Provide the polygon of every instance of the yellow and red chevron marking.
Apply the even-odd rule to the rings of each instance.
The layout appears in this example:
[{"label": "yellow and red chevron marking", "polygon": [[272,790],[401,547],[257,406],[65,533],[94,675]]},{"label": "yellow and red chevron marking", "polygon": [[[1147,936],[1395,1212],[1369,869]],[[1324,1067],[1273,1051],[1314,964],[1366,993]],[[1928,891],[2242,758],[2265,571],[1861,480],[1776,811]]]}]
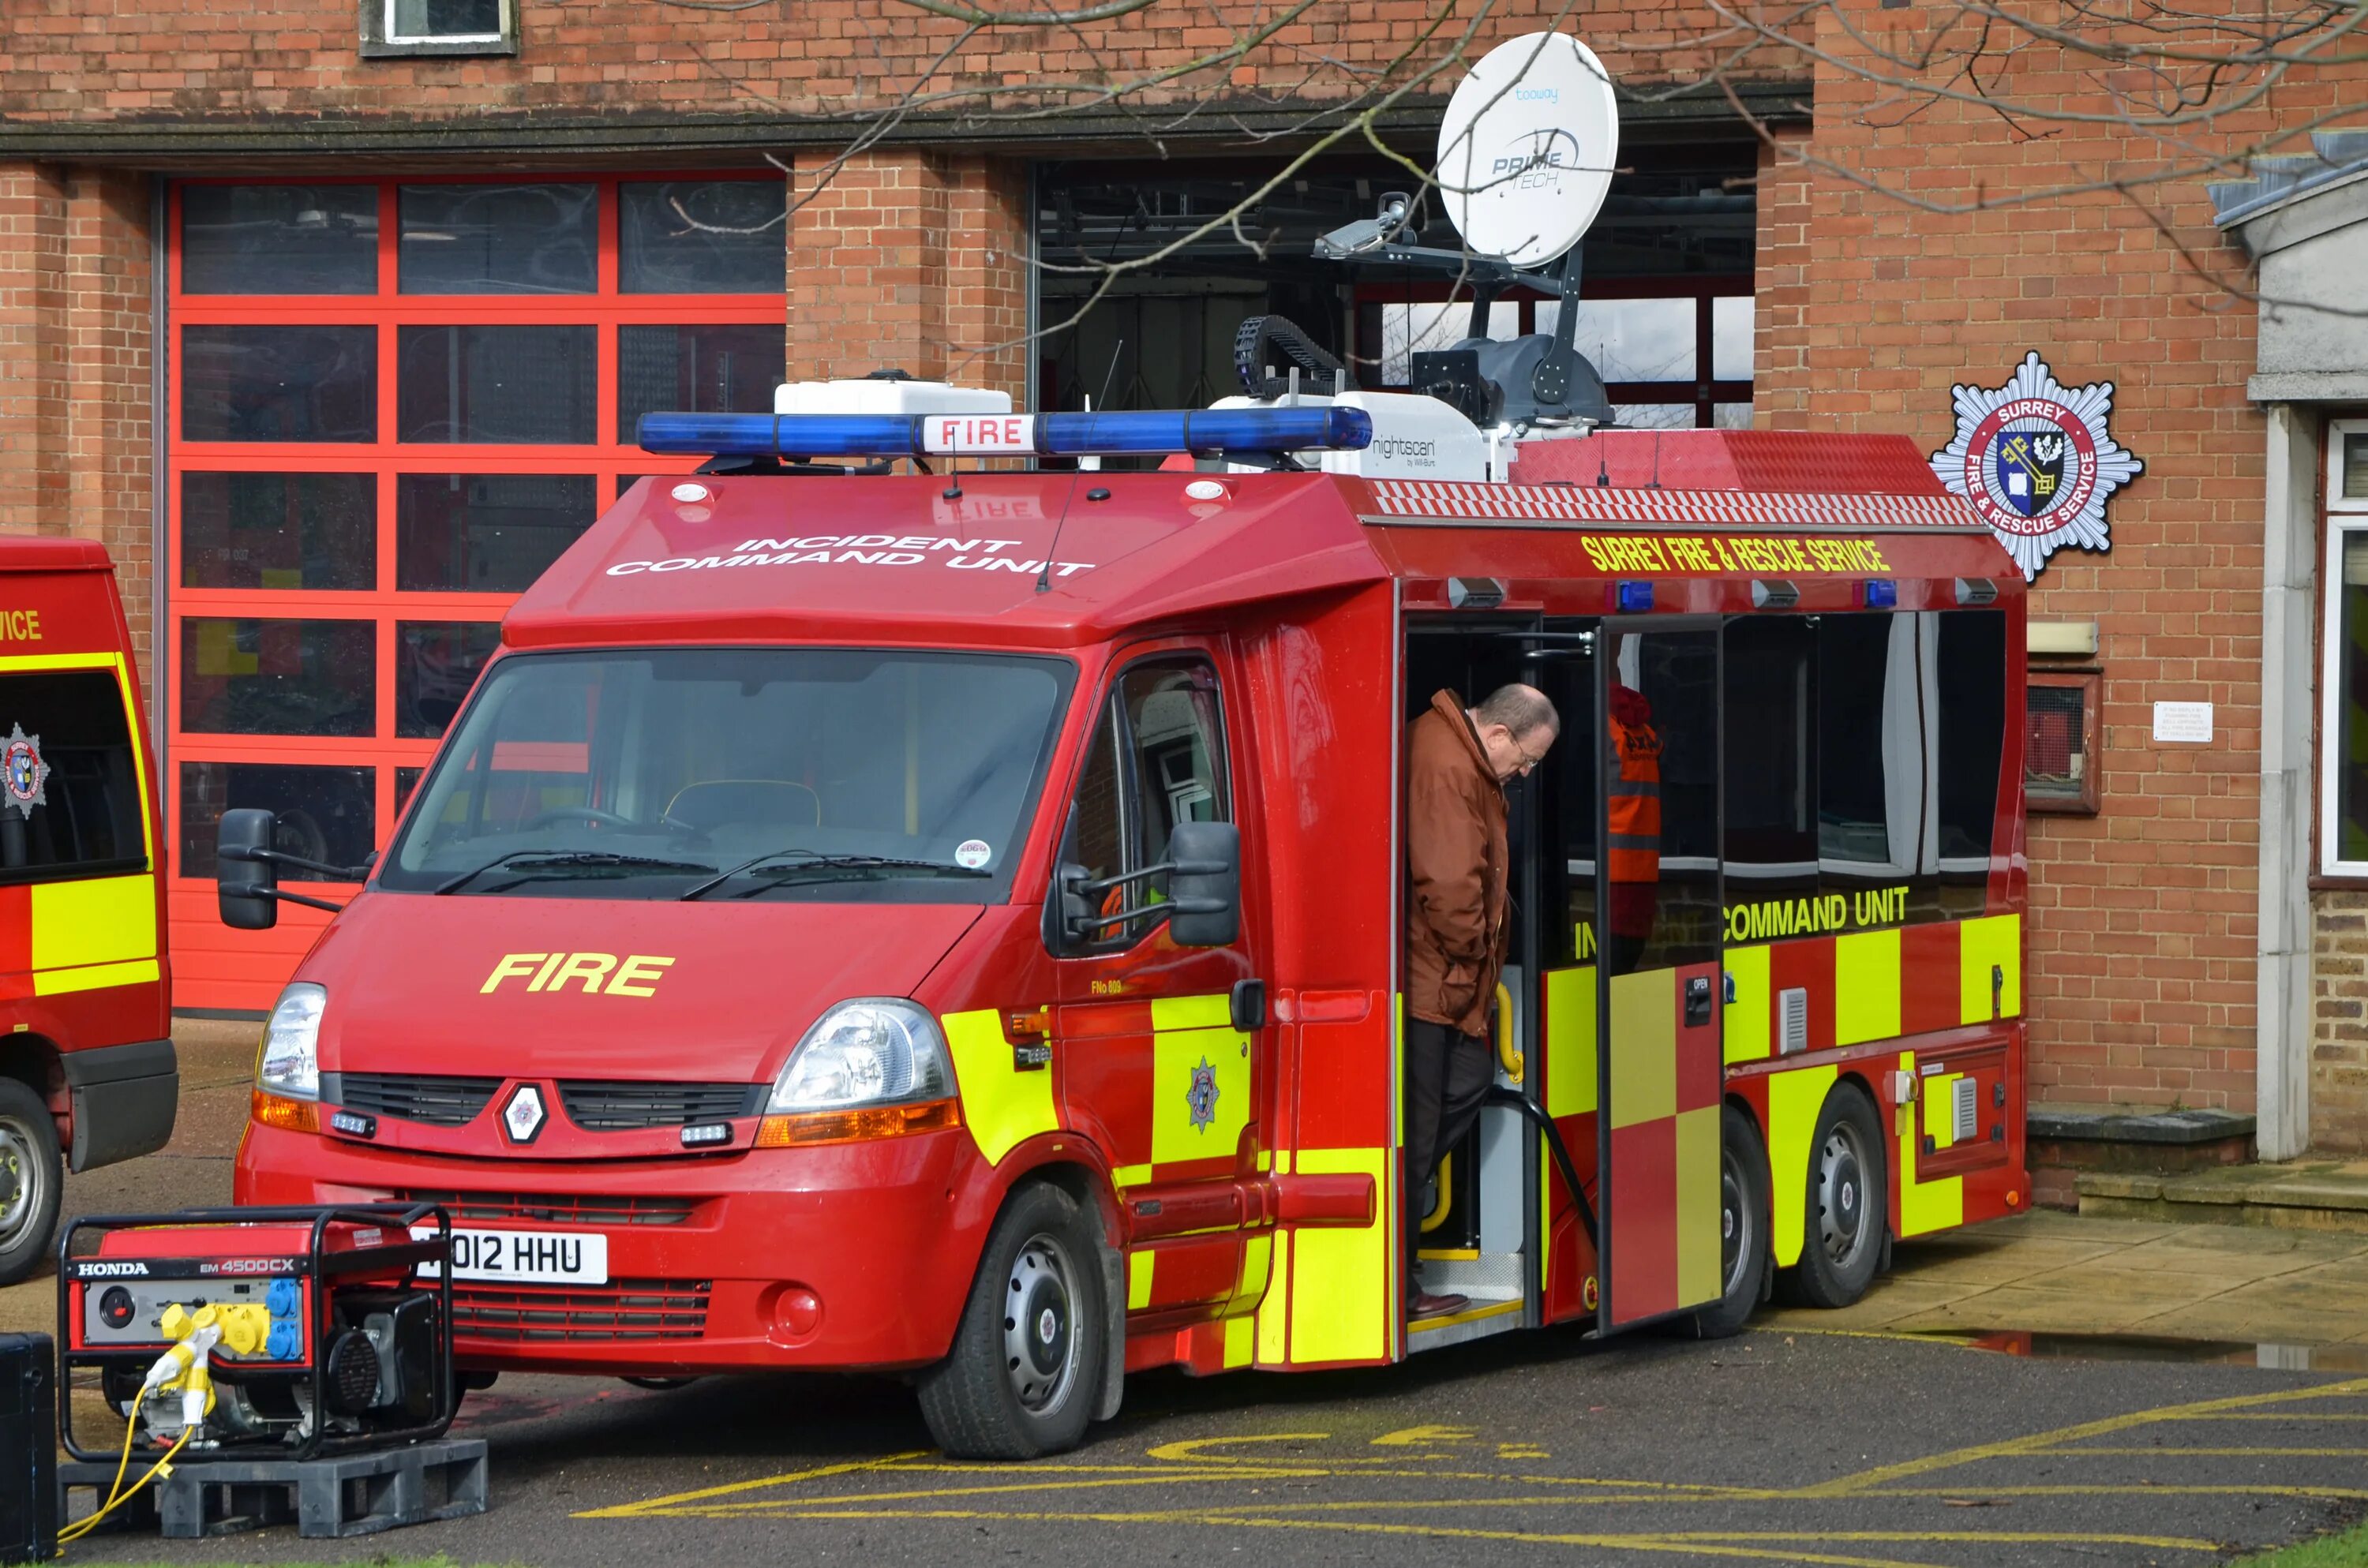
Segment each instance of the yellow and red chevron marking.
[{"label": "yellow and red chevron marking", "polygon": [[1811,937],[1726,949],[1723,964],[1734,988],[1734,1001],[1725,1008],[1724,1059],[1729,1065],[1759,1061],[1776,1054],[1781,1030],[1781,994],[1794,988],[1807,993],[1807,1051],[1817,1051],[2019,1017],[2021,1009],[2021,915],[2010,914],[1959,921],[1929,923],[1846,934]]},{"label": "yellow and red chevron marking", "polygon": [[1707,1023],[1690,1028],[1682,1023],[1681,988],[1689,977],[1708,981],[1708,965],[1689,970],[1663,969],[1611,977],[1609,987],[1612,1048],[1609,1056],[1610,1167],[1601,1182],[1609,1315],[1614,1324],[1642,1321],[1715,1299],[1721,1294],[1720,1119],[1723,1091],[1718,1035]]}]

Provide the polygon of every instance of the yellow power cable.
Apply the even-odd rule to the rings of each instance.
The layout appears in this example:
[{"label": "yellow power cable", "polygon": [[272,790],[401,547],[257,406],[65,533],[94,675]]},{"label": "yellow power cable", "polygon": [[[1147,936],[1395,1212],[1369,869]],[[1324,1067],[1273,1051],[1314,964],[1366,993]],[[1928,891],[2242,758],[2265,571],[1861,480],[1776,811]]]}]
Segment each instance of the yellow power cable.
[{"label": "yellow power cable", "polygon": [[129,1423],[121,1459],[107,1502],[87,1517],[62,1529],[56,1538],[61,1548],[85,1537],[118,1507],[130,1501],[146,1484],[166,1471],[170,1461],[188,1440],[191,1429],[187,1426],[164,1455],[128,1490],[121,1490],[137,1426],[137,1406]]}]

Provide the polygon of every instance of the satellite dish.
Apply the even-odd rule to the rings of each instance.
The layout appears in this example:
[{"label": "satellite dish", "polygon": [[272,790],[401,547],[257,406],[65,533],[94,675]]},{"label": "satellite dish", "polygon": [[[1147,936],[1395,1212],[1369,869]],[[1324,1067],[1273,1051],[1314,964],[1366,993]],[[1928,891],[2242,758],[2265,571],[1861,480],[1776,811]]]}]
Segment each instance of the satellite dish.
[{"label": "satellite dish", "polygon": [[1537,32],[1499,44],[1476,64],[1453,94],[1441,128],[1436,170],[1446,212],[1471,250],[1528,269],[1544,267],[1578,244],[1605,199],[1618,149],[1618,111],[1607,71],[1587,45],[1557,32]]}]

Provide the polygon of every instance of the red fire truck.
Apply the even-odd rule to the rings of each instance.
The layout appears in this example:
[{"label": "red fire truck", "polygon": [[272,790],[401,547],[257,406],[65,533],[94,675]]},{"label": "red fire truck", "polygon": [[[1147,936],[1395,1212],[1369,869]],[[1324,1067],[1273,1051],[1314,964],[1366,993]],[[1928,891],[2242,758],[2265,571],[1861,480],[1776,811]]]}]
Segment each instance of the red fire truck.
[{"label": "red fire truck", "polygon": [[[784,388],[785,415],[650,416],[644,445],[716,456],[699,475],[642,481],[526,595],[363,890],[325,930],[271,1017],[235,1182],[247,1204],[435,1198],[454,1212],[459,1352],[464,1366],[651,1376],[785,1367],[905,1370],[948,1452],[1024,1456],[1063,1449],[1118,1405],[1126,1371],[1365,1366],[1519,1327],[1605,1334],[1670,1318],[1731,1333],[1780,1280],[1816,1303],[1857,1298],[1901,1238],[2011,1212],[2024,1203],[2021,582],[1998,546],[1905,438],[1702,431],[1502,439],[1432,397],[1281,392],[1186,414],[1038,415],[929,382]],[[1471,699],[1513,678],[1537,684],[1563,714],[1561,740],[1511,795],[1514,912],[1491,1105],[1435,1173],[1401,1171],[1401,730],[1443,689]],[[1645,702],[1660,747],[1661,826],[1645,925],[1606,930],[1607,703]],[[225,917],[267,924],[276,892],[266,813],[231,812],[223,824]],[[1164,453],[1157,472],[946,472],[954,458]],[[1469,1308],[1406,1321],[1407,1193],[1419,1195],[1423,1278]]]},{"label": "red fire truck", "polygon": [[170,1138],[178,1098],[157,851],[161,834],[127,625],[107,552],[93,540],[0,537],[0,1284],[22,1278],[45,1259],[61,1208],[64,1170],[83,1171],[152,1152]]}]

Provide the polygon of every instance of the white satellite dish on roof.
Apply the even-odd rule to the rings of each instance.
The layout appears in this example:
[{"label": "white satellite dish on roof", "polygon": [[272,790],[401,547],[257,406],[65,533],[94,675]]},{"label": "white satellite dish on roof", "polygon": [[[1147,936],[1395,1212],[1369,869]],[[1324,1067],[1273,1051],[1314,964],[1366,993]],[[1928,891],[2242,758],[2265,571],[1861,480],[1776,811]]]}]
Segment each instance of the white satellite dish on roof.
[{"label": "white satellite dish on roof", "polygon": [[1446,212],[1471,250],[1528,269],[1544,267],[1577,244],[1601,209],[1618,152],[1618,110],[1607,71],[1587,45],[1557,32],[1538,32],[1512,40],[1489,51],[1473,69],[1453,94],[1441,128],[1436,171]]}]

